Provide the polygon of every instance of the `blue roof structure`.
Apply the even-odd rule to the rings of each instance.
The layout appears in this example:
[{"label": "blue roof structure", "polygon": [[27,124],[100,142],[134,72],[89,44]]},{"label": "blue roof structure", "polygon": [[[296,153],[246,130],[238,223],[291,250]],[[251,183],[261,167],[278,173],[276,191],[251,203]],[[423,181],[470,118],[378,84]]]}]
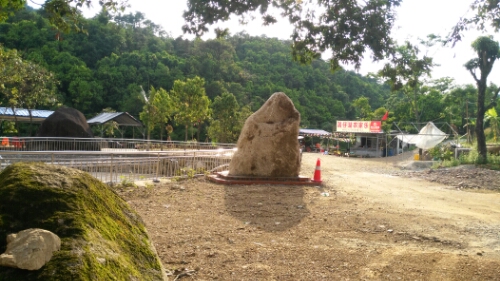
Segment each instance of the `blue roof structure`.
[{"label": "blue roof structure", "polygon": [[49,110],[30,109],[16,108],[13,109],[9,107],[0,107],[0,120],[6,120],[15,121],[16,119],[20,122],[30,122],[30,113],[31,111],[32,121],[35,122],[42,122],[54,112]]}]

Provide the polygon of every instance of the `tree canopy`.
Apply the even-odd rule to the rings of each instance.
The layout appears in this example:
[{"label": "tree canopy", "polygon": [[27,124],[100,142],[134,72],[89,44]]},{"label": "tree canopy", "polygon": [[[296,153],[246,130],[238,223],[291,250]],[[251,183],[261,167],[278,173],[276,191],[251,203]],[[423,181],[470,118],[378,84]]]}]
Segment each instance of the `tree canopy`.
[{"label": "tree canopy", "polygon": [[196,76],[192,79],[188,79],[185,81],[176,80],[174,83],[173,89],[171,91],[171,96],[176,109],[174,115],[175,120],[180,124],[184,125],[186,129],[185,134],[185,141],[187,141],[188,135],[188,127],[195,123],[199,124],[209,117],[209,109],[210,101],[206,95],[204,87],[205,82],[204,79]]},{"label": "tree canopy", "polygon": [[390,36],[395,17],[394,8],[400,5],[401,0],[334,1],[325,0],[313,1],[264,0],[237,0],[233,1],[217,0],[208,1],[196,0],[188,0],[188,10],[183,14],[186,21],[183,30],[199,36],[208,31],[207,26],[220,21],[227,21],[232,14],[244,19],[251,12],[258,11],[262,15],[263,25],[274,24],[277,20],[269,11],[271,7],[279,10],[282,16],[286,17],[294,27],[292,37],[293,56],[298,62],[309,63],[313,60],[319,58],[320,54],[326,51],[331,52],[331,65],[333,69],[337,69],[341,63],[352,63],[358,68],[367,50],[372,52],[373,59],[378,60],[385,58],[392,50],[393,41]]},{"label": "tree canopy", "polygon": [[[45,12],[50,23],[62,31],[66,32],[71,30],[82,31],[86,30],[82,26],[80,10],[79,9],[85,6],[89,7],[96,3],[96,2],[105,9],[117,11],[118,10],[123,10],[126,6],[126,0],[101,0],[97,1],[89,0],[46,0],[42,3],[31,1],[32,4],[40,5]],[[26,6],[28,1],[26,0],[0,0],[0,22],[5,21],[8,17],[13,15],[16,11],[20,10]]]},{"label": "tree canopy", "polygon": [[434,65],[433,59],[427,56],[419,57],[419,48],[405,41],[405,44],[397,47],[395,55],[391,58],[389,63],[386,63],[382,69],[378,73],[378,75],[391,85],[391,91],[400,91],[406,96],[407,100],[410,104],[410,110],[414,115],[417,122],[421,120],[421,108],[419,100],[419,95],[423,95],[425,93],[422,88],[424,84],[424,78],[429,78],[431,75],[431,70]]}]

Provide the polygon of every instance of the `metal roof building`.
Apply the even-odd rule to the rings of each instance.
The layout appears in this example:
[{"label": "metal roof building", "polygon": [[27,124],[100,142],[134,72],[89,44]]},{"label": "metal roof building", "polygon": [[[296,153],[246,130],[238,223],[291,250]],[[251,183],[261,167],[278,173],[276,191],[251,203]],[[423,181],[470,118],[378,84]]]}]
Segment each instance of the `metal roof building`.
[{"label": "metal roof building", "polygon": [[35,122],[42,122],[55,111],[45,110],[31,109],[15,108],[13,109],[9,107],[0,107],[0,120],[5,120],[14,121],[17,119],[18,122],[30,122],[30,113],[31,111],[32,121]]},{"label": "metal roof building", "polygon": [[112,113],[102,113],[86,121],[90,125],[101,125],[110,121],[114,121],[118,123],[119,126],[124,126],[141,127],[144,125],[143,124],[127,112],[116,112]]}]

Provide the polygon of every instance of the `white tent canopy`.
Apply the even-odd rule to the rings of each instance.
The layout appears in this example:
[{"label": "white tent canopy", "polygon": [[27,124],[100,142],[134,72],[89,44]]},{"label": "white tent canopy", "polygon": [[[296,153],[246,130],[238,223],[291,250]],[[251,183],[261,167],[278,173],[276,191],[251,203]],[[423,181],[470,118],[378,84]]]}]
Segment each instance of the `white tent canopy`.
[{"label": "white tent canopy", "polygon": [[299,129],[299,135],[304,136],[310,136],[327,137],[331,137],[332,133],[328,132],[324,130],[316,129]]},{"label": "white tent canopy", "polygon": [[423,127],[417,135],[405,134],[397,134],[397,138],[405,143],[415,144],[419,148],[424,149],[428,149],[432,148],[441,142],[449,136],[443,132],[436,127],[433,122],[428,122],[426,126]]}]

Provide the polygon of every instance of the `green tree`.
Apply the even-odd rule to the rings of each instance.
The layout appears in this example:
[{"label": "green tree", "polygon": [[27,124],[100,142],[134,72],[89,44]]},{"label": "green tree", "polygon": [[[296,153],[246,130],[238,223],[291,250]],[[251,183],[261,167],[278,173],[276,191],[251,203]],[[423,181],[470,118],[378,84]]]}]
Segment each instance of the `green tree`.
[{"label": "green tree", "polygon": [[210,101],[205,92],[204,83],[204,79],[197,76],[193,78],[185,81],[176,80],[171,91],[172,100],[175,105],[176,111],[174,114],[174,118],[176,122],[185,126],[185,141],[187,141],[188,133],[188,127],[195,123],[201,124],[200,123],[208,118],[210,114],[209,105],[210,107]]},{"label": "green tree", "polygon": [[144,100],[144,105],[143,110],[140,114],[140,120],[146,124],[147,135],[147,139],[150,140],[150,134],[154,127],[158,125],[162,125],[167,122],[170,115],[170,98],[168,92],[161,88],[157,90],[153,87],[151,87],[148,96],[145,92],[141,86],[141,94]]},{"label": "green tree", "polygon": [[443,102],[443,93],[437,88],[429,86],[422,87],[423,94],[419,96],[419,106],[422,110],[421,111],[421,120],[430,121],[442,120],[445,116],[444,114],[445,106]]},{"label": "green tree", "polygon": [[493,140],[496,142],[498,141],[498,137],[500,134],[500,118],[497,113],[496,109],[494,107],[489,109],[485,112],[485,121],[489,121],[490,129],[493,136]]},{"label": "green tree", "polygon": [[22,76],[19,75],[22,64],[22,59],[18,54],[16,50],[5,50],[0,44],[0,91],[5,92],[5,85],[20,81]]},{"label": "green tree", "polygon": [[[115,20],[104,10],[94,18],[81,20],[90,34],[78,33],[61,34],[60,41],[53,40],[57,31],[50,27],[44,12],[27,9],[17,13],[4,23],[0,24],[0,42],[11,48],[23,50],[24,57],[41,65],[52,71],[61,82],[58,87],[58,94],[65,105],[78,108],[87,115],[98,112],[103,108],[110,107],[119,111],[126,111],[137,117],[143,108],[139,84],[147,91],[152,86],[156,89],[162,88],[170,91],[175,81],[198,76],[206,80],[206,94],[211,100],[225,92],[233,93],[241,109],[246,106],[255,111],[276,91],[284,92],[290,97],[301,114],[302,126],[330,129],[335,119],[355,118],[356,114],[351,101],[363,96],[369,99],[370,108],[389,107],[386,103],[390,95],[389,86],[379,84],[376,79],[362,76],[351,71],[340,70],[332,74],[328,63],[319,59],[308,65],[302,65],[294,61],[290,54],[290,46],[292,42],[241,33],[231,36],[221,34],[218,40],[189,40],[180,38],[158,37],[159,32],[156,27],[141,15],[136,13],[122,16]],[[173,138],[183,135],[183,130],[176,129]],[[152,132],[151,136],[159,130],[157,125]],[[181,124],[173,123],[175,127]]]},{"label": "green tree", "polygon": [[500,29],[500,22],[499,18],[500,12],[500,6],[498,1],[492,0],[473,0],[471,2],[470,9],[476,13],[471,13],[471,15],[466,17],[461,17],[458,23],[454,26],[452,31],[448,37],[446,43],[452,42],[453,45],[462,40],[463,36],[464,36],[463,32],[468,30],[472,27],[476,28],[483,31],[487,29],[490,25],[497,33]]},{"label": "green tree", "polygon": [[353,100],[352,105],[355,109],[357,113],[357,117],[362,120],[372,120],[374,116],[373,115],[372,111],[368,98],[367,98],[363,96],[355,100]]},{"label": "green tree", "polygon": [[0,0],[0,22],[5,21],[8,17],[13,15],[15,11],[17,11],[23,8],[26,4],[26,0]]},{"label": "green tree", "polygon": [[443,111],[445,115],[446,121],[455,126],[463,133],[467,134],[467,142],[472,143],[473,130],[471,130],[471,125],[469,121],[470,118],[475,115],[476,108],[475,101],[477,98],[477,89],[473,85],[469,84],[461,87],[454,88],[444,94],[443,101],[445,107]]},{"label": "green tree", "polygon": [[[115,135],[115,131],[118,130],[119,130],[119,126],[118,122],[112,120],[102,124],[101,130],[101,136],[112,137],[116,136]],[[114,113],[117,111],[111,108],[106,108],[102,110],[102,113]]]},{"label": "green tree", "polygon": [[[3,65],[1,90],[9,106],[15,111],[15,108],[27,108],[30,116],[30,123],[32,123],[32,110],[42,105],[56,104],[55,86],[57,82],[53,74],[42,67],[29,61],[23,61],[17,54],[17,52],[6,52],[1,56],[6,64]],[[31,135],[31,124],[29,134]]]},{"label": "green tree", "polygon": [[[86,31],[81,25],[82,17],[79,9],[84,6],[88,7],[92,6],[92,3],[97,3],[107,10],[123,10],[127,3],[123,0],[101,0],[97,1],[87,0],[46,0],[42,3],[31,1],[29,3],[40,5],[46,13],[51,24],[58,28],[58,29],[66,32],[71,30],[82,31]],[[15,12],[24,8],[27,4],[28,0],[0,0],[0,22],[4,21]]]},{"label": "green tree", "polygon": [[233,94],[226,92],[219,96],[215,97],[214,101],[211,106],[212,108],[212,115],[210,125],[208,129],[208,134],[209,138],[217,142],[228,143],[235,142],[239,135],[238,129],[241,128],[239,117],[239,109],[240,107]]},{"label": "green tree", "polygon": [[101,107],[102,101],[102,89],[101,84],[96,81],[95,80],[93,71],[86,66],[81,60],[67,52],[59,52],[54,56],[47,59],[47,62],[50,63],[50,70],[54,72],[59,82],[58,87],[65,105],[75,108],[83,112],[93,113],[97,113]]},{"label": "green tree", "polygon": [[356,67],[360,66],[363,55],[368,49],[372,51],[374,59],[383,59],[389,52],[392,46],[390,34],[395,17],[393,9],[400,4],[401,0],[335,1],[333,4],[331,0],[308,1],[291,1],[239,0],[230,1],[222,0],[207,1],[197,0],[188,0],[188,10],[184,14],[187,24],[183,27],[183,31],[201,35],[208,30],[207,26],[220,21],[228,20],[233,15],[244,17],[248,12],[259,11],[263,16],[264,25],[272,24],[278,20],[267,12],[270,7],[278,8],[294,27],[294,31],[292,35],[293,56],[296,60],[306,63],[318,58],[322,52],[329,50],[332,54],[331,65],[333,69],[338,69],[340,62],[353,63]]},{"label": "green tree", "polygon": [[[170,119],[173,112],[172,104],[172,100],[168,92],[161,87],[154,96],[153,104],[157,109],[159,114],[158,123],[160,126],[160,140],[163,140],[163,132],[164,128],[168,127],[166,124]],[[167,128],[167,134],[170,134],[173,130],[173,128]]]},{"label": "green tree", "polygon": [[[113,54],[100,60],[97,64],[96,77],[106,93],[102,93],[104,106],[120,109],[128,100],[123,98],[125,92],[133,100],[135,100],[138,85],[144,85],[147,90],[152,86],[156,88],[171,89],[173,85],[174,79],[184,78],[180,71],[171,69],[177,69],[180,62],[177,58],[165,52],[155,53],[134,51],[130,53],[124,53],[120,55]],[[129,87],[134,84],[136,85],[131,92]]]},{"label": "green tree", "polygon": [[421,108],[419,105],[419,97],[425,93],[421,88],[423,85],[423,77],[430,77],[431,68],[434,66],[432,58],[425,56],[419,59],[419,49],[406,41],[405,45],[397,46],[396,53],[390,60],[390,62],[384,65],[383,69],[378,72],[378,76],[386,80],[390,84],[392,92],[400,91],[404,94],[411,107],[412,112],[416,121],[419,122],[421,115]]},{"label": "green tree", "polygon": [[496,100],[500,91],[500,88],[497,89],[488,105],[485,104],[485,98],[487,87],[487,79],[491,71],[495,61],[500,57],[500,52],[499,43],[493,40],[491,36],[481,36],[472,43],[472,47],[476,53],[478,57],[468,61],[465,66],[475,80],[477,88],[477,102],[476,129],[477,148],[479,156],[478,163],[486,163],[487,159],[487,154],[486,139],[484,131],[484,120],[485,112],[496,105]]}]

